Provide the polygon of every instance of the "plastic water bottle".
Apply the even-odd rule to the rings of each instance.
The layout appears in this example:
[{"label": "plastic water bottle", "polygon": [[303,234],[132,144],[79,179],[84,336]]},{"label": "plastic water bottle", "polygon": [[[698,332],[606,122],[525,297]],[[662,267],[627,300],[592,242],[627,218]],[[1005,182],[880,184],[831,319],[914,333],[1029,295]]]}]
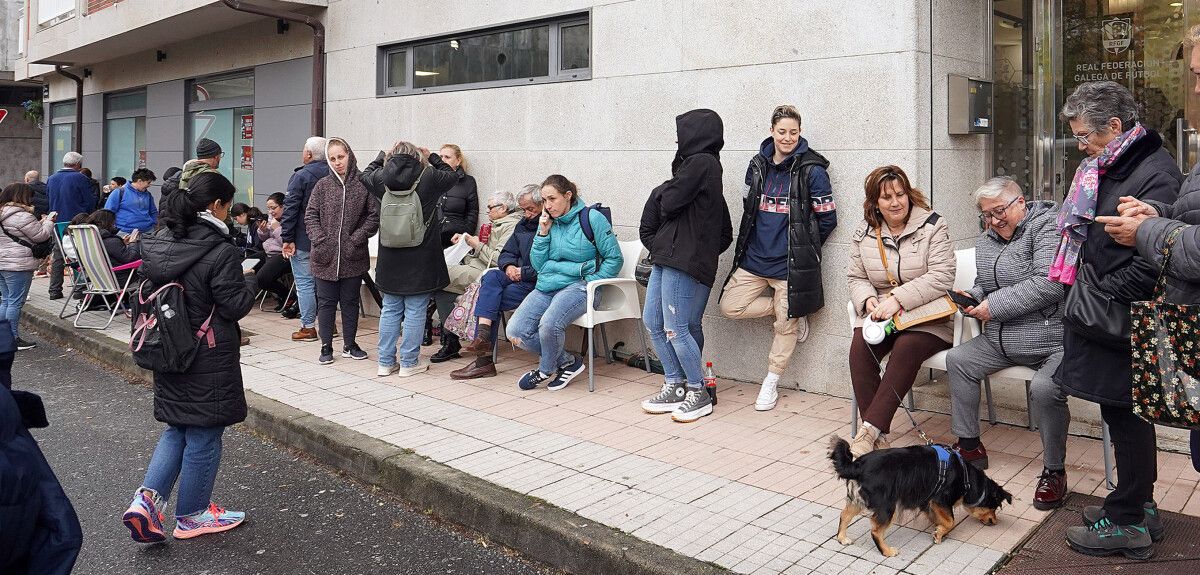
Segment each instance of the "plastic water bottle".
[{"label": "plastic water bottle", "polygon": [[705,371],[703,380],[705,389],[710,397],[713,406],[717,405],[717,395],[716,378],[713,371],[712,362],[706,362]]}]

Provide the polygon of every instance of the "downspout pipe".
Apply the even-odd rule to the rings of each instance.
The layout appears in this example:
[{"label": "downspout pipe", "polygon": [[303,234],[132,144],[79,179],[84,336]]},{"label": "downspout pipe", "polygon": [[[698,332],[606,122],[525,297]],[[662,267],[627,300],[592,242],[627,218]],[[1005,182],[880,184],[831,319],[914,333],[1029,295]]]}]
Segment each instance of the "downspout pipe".
[{"label": "downspout pipe", "polygon": [[82,135],[83,115],[84,107],[83,103],[84,87],[82,78],[65,70],[60,63],[55,66],[55,71],[63,76],[72,80],[76,83],[76,109],[72,142],[72,151],[82,153]]},{"label": "downspout pipe", "polygon": [[311,135],[324,136],[325,71],[325,28],[318,18],[294,12],[263,7],[235,0],[221,0],[225,5],[235,10],[277,19],[281,19],[306,25],[313,29],[313,52],[312,56],[313,66],[312,74],[313,78],[312,93]]}]

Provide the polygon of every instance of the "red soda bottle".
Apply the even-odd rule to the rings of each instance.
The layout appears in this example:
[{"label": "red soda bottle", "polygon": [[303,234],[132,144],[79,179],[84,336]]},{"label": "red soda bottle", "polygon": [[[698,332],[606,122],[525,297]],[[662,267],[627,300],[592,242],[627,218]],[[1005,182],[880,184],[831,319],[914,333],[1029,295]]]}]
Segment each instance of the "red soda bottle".
[{"label": "red soda bottle", "polygon": [[710,397],[713,406],[717,405],[717,394],[716,379],[712,367],[712,362],[706,362],[705,371],[703,380],[705,389]]},{"label": "red soda bottle", "polygon": [[481,226],[479,231],[478,238],[481,243],[486,244],[490,236],[492,229],[492,223],[486,223]]}]

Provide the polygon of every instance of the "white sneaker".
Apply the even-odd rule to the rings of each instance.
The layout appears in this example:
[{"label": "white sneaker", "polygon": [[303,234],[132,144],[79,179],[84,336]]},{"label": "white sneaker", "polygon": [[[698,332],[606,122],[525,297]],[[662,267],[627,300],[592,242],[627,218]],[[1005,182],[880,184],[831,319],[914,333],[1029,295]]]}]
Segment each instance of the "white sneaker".
[{"label": "white sneaker", "polygon": [[807,338],[809,334],[809,325],[806,317],[802,316],[798,320],[796,331],[797,342],[804,342]]},{"label": "white sneaker", "polygon": [[409,377],[427,371],[430,367],[429,363],[420,360],[417,365],[410,367],[398,367],[396,374],[400,377]]},{"label": "white sneaker", "polygon": [[778,399],[777,386],[777,379],[769,378],[762,382],[760,392],[755,403],[755,409],[758,411],[767,411],[773,409],[776,405]]},{"label": "white sneaker", "polygon": [[397,372],[400,368],[399,364],[395,364],[388,366],[380,365],[378,366],[377,375],[379,377],[386,377],[392,374]]}]

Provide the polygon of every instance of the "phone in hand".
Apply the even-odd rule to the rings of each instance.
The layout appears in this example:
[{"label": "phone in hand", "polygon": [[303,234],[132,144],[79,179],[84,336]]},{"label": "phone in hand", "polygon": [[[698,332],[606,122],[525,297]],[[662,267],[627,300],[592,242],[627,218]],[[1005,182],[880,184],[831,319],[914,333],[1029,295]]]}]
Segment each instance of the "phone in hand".
[{"label": "phone in hand", "polygon": [[978,306],[980,302],[968,295],[957,292],[953,290],[949,290],[947,294],[960,308],[974,307]]}]

